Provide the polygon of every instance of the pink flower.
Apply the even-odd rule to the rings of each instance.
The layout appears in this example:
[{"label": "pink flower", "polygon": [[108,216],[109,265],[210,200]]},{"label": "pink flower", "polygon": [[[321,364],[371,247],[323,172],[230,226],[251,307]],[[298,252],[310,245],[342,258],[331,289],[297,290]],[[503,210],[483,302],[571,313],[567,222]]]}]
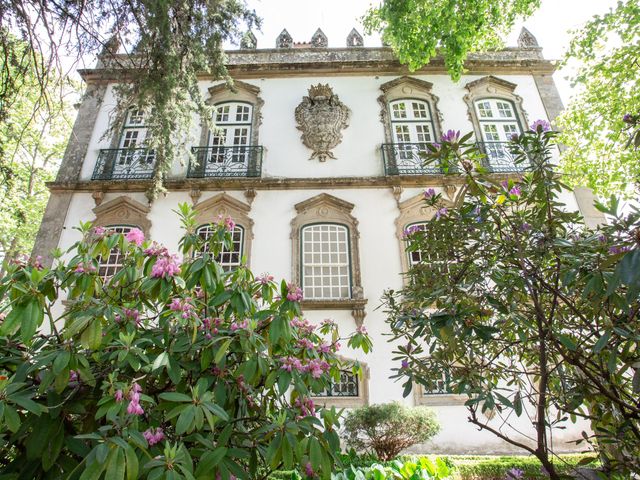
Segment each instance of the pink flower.
[{"label": "pink flower", "polygon": [[508,190],[509,186],[509,182],[508,180],[504,180],[499,184],[506,190]]},{"label": "pink flower", "polygon": [[545,132],[551,130],[551,126],[549,122],[545,120],[540,119],[533,122],[530,127],[530,130],[534,132],[539,133]]},{"label": "pink flower", "polygon": [[336,322],[331,319],[325,319],[321,321],[321,326],[325,326],[332,327],[336,326]]},{"label": "pink flower", "polygon": [[264,273],[256,277],[256,281],[264,285],[274,280],[274,277],[271,275]]},{"label": "pink flower", "polygon": [[132,400],[129,404],[127,408],[127,412],[128,414],[137,415],[142,415],[144,414],[144,410],[139,403],[135,402]]},{"label": "pink flower", "polygon": [[356,328],[357,333],[363,335],[367,335],[368,332],[367,331],[366,327],[363,325],[362,325]]},{"label": "pink flower", "polygon": [[438,220],[444,216],[446,216],[448,212],[448,208],[444,207],[436,211],[435,217],[437,221]]},{"label": "pink flower", "polygon": [[458,140],[460,136],[460,131],[449,130],[444,134],[442,136],[442,141],[444,142],[453,143],[457,143]]},{"label": "pink flower", "polygon": [[332,345],[323,341],[318,347],[318,351],[325,354],[330,353],[332,349]]},{"label": "pink flower", "polygon": [[70,370],[70,376],[69,381],[72,382],[76,382],[79,380],[78,373],[74,370]]},{"label": "pink flower", "polygon": [[434,189],[432,188],[428,188],[424,193],[424,198],[428,200],[430,200],[436,196],[436,193]]},{"label": "pink flower", "polygon": [[404,238],[405,238],[409,237],[417,232],[425,230],[423,225],[411,225],[405,229],[403,234]]},{"label": "pink flower", "polygon": [[159,427],[155,429],[151,428],[147,429],[143,434],[144,438],[146,439],[150,446],[157,444],[165,438],[162,428]]},{"label": "pink flower", "polygon": [[304,334],[311,334],[315,330],[316,326],[309,323],[307,319],[302,320],[298,317],[294,317],[290,322],[291,327],[300,329]]},{"label": "pink flower", "polygon": [[120,389],[118,389],[115,393],[114,397],[117,403],[118,402],[122,402],[124,399],[124,395],[122,390]]},{"label": "pink flower", "polygon": [[179,274],[180,270],[180,263],[178,259],[177,255],[167,256],[162,256],[158,258],[152,268],[151,275],[152,278],[169,278]]},{"label": "pink flower", "polygon": [[169,306],[170,310],[175,311],[182,310],[182,307],[181,302],[179,298],[173,298],[171,303]]},{"label": "pink flower", "polygon": [[329,370],[330,366],[326,361],[317,359],[313,359],[309,361],[305,369],[310,373],[312,377],[317,379],[321,377],[323,373]]},{"label": "pink flower", "polygon": [[106,231],[107,230],[103,227],[99,226],[98,227],[94,227],[93,232],[95,236],[101,237],[105,235]]},{"label": "pink flower", "polygon": [[305,369],[300,360],[294,357],[288,356],[290,357],[283,357],[279,359],[282,364],[281,369],[290,372],[294,370],[301,372],[305,370]]},{"label": "pink flower", "polygon": [[224,221],[224,224],[227,231],[232,232],[235,228],[235,223],[230,217],[226,217]]},{"label": "pink flower", "polygon": [[514,188],[513,186],[509,192],[510,195],[516,196],[520,196],[521,194],[521,190],[519,186],[515,185]]},{"label": "pink flower", "polygon": [[138,393],[142,391],[142,387],[138,384],[134,382],[131,387],[131,389],[134,393]]},{"label": "pink flower", "polygon": [[245,320],[241,322],[233,322],[230,326],[230,330],[232,331],[236,331],[242,329],[247,329],[249,325],[248,320]]},{"label": "pink flower", "polygon": [[314,471],[312,467],[311,463],[307,462],[307,463],[305,466],[305,473],[307,477],[313,477],[314,475]]},{"label": "pink flower", "polygon": [[313,401],[310,398],[304,397],[302,398],[296,398],[294,405],[295,407],[300,408],[301,412],[301,418],[307,416],[311,415],[315,415],[315,406]]},{"label": "pink flower", "polygon": [[301,338],[303,339],[298,340],[298,345],[302,348],[310,350],[314,350],[315,349],[315,345],[310,340],[306,338]]},{"label": "pink flower", "polygon": [[144,250],[144,254],[148,256],[169,256],[168,251],[165,247],[161,245],[154,241],[151,246],[147,248]]},{"label": "pink flower", "polygon": [[303,298],[303,293],[301,289],[293,284],[294,283],[287,283],[288,291],[286,298],[290,301],[301,301]]},{"label": "pink flower", "polygon": [[95,267],[90,263],[80,263],[76,266],[75,271],[77,273],[91,273],[96,271],[96,267]]},{"label": "pink flower", "polygon": [[129,242],[134,243],[139,247],[143,244],[145,237],[144,239],[144,234],[141,230],[137,228],[133,228],[125,235],[125,239]]}]

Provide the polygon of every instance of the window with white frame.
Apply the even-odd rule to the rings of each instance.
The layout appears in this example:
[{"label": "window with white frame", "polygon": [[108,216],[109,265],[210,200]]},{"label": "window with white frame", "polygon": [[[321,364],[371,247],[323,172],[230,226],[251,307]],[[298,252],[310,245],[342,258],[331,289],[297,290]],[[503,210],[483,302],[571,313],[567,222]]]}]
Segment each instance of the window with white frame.
[{"label": "window with white frame", "polygon": [[359,376],[350,370],[340,370],[340,377],[338,382],[331,381],[328,388],[323,392],[313,395],[319,397],[357,397],[360,395],[359,382]]},{"label": "window with white frame", "polygon": [[209,139],[210,155],[208,161],[211,163],[224,163],[228,162],[239,163],[246,163],[249,158],[247,148],[251,142],[251,131],[253,108],[251,104],[243,102],[224,102],[215,106],[214,116],[216,128],[209,135]]},{"label": "window with white frame", "polygon": [[[105,282],[107,281],[123,268],[123,264],[124,256],[118,247],[113,247],[106,258],[102,256],[98,258],[98,276]],[[125,235],[130,232],[134,228],[139,228],[131,225],[113,225],[105,227],[105,229],[108,233],[115,234],[117,233]]]},{"label": "window with white frame", "polygon": [[488,143],[495,142],[508,142],[514,134],[520,134],[521,130],[515,113],[515,109],[512,102],[504,99],[494,99],[488,98],[475,101],[477,115],[479,122],[483,141]]},{"label": "window with white frame", "polygon": [[435,129],[430,107],[428,103],[424,101],[416,99],[403,99],[390,102],[389,106],[390,110],[391,128],[394,142],[398,151],[399,158],[410,158],[418,152],[427,151],[426,144],[435,142]]},{"label": "window with white frame", "polygon": [[[216,261],[220,264],[224,271],[229,271],[235,269],[241,265],[243,252],[244,232],[244,228],[241,226],[236,224],[231,234],[231,244],[229,249],[224,245],[219,255],[217,256]],[[196,233],[206,241],[210,239],[212,235],[215,231],[216,227],[210,224],[199,226]],[[209,248],[208,243],[205,243],[201,252],[207,252]]]},{"label": "window with white frame", "polygon": [[[446,252],[442,251],[434,252],[428,252],[421,250],[417,250],[413,251],[407,251],[409,269],[410,268],[420,264],[424,264],[436,269],[444,273],[448,271],[446,255]],[[425,231],[426,239],[433,238],[433,233],[426,228],[428,223],[429,222],[415,222],[406,226],[405,230],[416,229]]]},{"label": "window with white frame", "polygon": [[121,132],[118,148],[123,151],[119,152],[114,169],[114,173],[118,173],[119,169],[126,169],[135,164],[151,164],[155,159],[154,151],[146,148],[147,131],[148,131],[145,121],[145,114],[143,110],[133,107],[128,110]]},{"label": "window with white frame", "polygon": [[350,259],[349,244],[349,231],[346,226],[338,224],[314,224],[302,227],[301,234],[301,272],[303,293],[306,300],[324,300],[347,299],[351,297]]}]

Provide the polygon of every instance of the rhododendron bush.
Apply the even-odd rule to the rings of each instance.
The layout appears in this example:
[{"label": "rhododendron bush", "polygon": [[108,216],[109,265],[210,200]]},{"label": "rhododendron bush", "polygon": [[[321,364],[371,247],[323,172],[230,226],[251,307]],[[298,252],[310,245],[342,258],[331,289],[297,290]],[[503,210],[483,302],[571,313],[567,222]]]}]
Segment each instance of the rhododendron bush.
[{"label": "rhododendron bush", "polygon": [[[275,283],[270,275],[255,277],[245,266],[226,273],[215,259],[223,247],[231,245],[232,220],[221,218],[207,242],[197,235],[194,213],[184,204],[179,211],[186,232],[180,243],[181,257],[146,239],[137,228],[125,235],[87,224],[78,227],[82,238],[64,257],[59,253],[51,269],[42,267],[36,259],[13,262],[0,284],[2,298],[0,332],[0,473],[10,478],[150,479],[261,478],[276,468],[297,468],[311,476],[329,477],[339,448],[337,411],[316,407],[310,397],[323,391],[346,368],[357,370],[357,365],[342,365],[336,355],[341,341],[354,349],[370,350],[370,341],[362,330],[341,339],[334,323],[328,320],[316,327],[303,318],[299,302],[302,294],[296,285]],[[123,257],[123,267],[107,281],[99,277],[99,260],[116,247]]]},{"label": "rhododendron bush", "polygon": [[[514,135],[504,152],[494,152],[504,162],[512,161],[520,172],[498,175],[487,168],[487,159],[469,136],[447,131],[440,145],[431,146],[427,161],[440,164],[459,186],[451,202],[431,188],[424,192],[425,205],[434,215],[430,221],[406,229],[407,251],[420,253],[421,261],[412,266],[401,292],[388,292],[385,299],[399,364],[395,376],[405,381],[405,395],[418,383],[427,391],[442,389],[467,397],[468,421],[538,458],[551,479],[559,479],[554,449],[565,449],[568,442],[597,449],[607,470],[606,478],[630,478],[630,472],[640,473],[640,244],[640,210],[632,205],[624,211],[614,199],[607,205],[595,205],[610,221],[593,229],[585,225],[553,163],[556,135],[547,121],[536,121],[522,134]],[[578,419],[583,420],[579,426],[570,425]]]}]

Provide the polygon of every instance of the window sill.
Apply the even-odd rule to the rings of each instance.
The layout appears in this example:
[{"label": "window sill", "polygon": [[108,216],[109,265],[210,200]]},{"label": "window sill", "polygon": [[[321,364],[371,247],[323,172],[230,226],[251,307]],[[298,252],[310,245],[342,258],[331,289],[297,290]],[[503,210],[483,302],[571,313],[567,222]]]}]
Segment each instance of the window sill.
[{"label": "window sill", "polygon": [[303,310],[351,310],[357,326],[362,326],[364,319],[366,315],[365,308],[368,300],[360,298],[358,299],[346,299],[324,300],[304,300],[300,303]]},{"label": "window sill", "polygon": [[415,401],[416,405],[433,406],[453,406],[464,405],[469,398],[467,395],[451,394],[434,394],[430,395],[428,394],[426,395],[416,396]]},{"label": "window sill", "polygon": [[367,398],[361,396],[357,397],[312,397],[313,402],[317,405],[325,407],[350,408],[355,408],[364,406],[368,405]]}]

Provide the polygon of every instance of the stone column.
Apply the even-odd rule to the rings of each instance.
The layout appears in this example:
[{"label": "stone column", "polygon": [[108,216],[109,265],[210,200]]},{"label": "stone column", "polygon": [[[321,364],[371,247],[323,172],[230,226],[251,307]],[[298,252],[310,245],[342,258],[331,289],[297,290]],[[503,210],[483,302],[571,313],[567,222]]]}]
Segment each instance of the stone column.
[{"label": "stone column", "polygon": [[[107,87],[106,83],[89,83],[81,104],[79,108],[69,142],[65,151],[55,183],[73,183],[79,180],[81,169],[86,156],[88,147],[98,114],[103,101]],[[51,251],[58,246],[59,241],[73,194],[69,191],[60,191],[52,190],[50,196],[43,219],[35,241],[32,256],[40,255],[43,259],[43,264],[48,266],[52,263]]]}]

